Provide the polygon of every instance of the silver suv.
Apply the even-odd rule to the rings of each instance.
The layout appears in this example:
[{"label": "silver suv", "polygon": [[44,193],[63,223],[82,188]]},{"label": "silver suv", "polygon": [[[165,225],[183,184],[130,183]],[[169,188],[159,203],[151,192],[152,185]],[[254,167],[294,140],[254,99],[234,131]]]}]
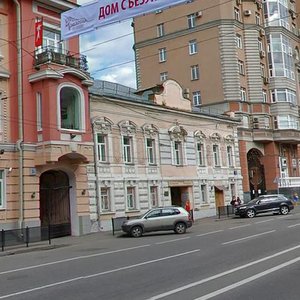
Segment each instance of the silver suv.
[{"label": "silver suv", "polygon": [[182,207],[171,206],[169,207],[163,207],[150,209],[150,210],[140,217],[136,219],[130,219],[126,221],[122,224],[122,230],[127,233],[134,237],[139,237],[146,232],[157,231],[174,230],[175,233],[182,234],[186,232],[186,229],[192,226],[192,221],[189,213]]}]

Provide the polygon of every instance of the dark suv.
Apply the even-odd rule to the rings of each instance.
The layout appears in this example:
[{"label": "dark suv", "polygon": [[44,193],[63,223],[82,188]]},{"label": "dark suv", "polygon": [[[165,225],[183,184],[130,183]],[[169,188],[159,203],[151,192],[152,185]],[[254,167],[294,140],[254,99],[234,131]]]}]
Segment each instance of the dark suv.
[{"label": "dark suv", "polygon": [[273,194],[269,195],[263,195],[256,198],[245,204],[243,204],[235,208],[235,215],[240,215],[238,216],[252,218],[256,215],[262,213],[279,213],[285,215],[289,213],[294,207],[293,202],[287,198],[283,195],[279,194]]}]

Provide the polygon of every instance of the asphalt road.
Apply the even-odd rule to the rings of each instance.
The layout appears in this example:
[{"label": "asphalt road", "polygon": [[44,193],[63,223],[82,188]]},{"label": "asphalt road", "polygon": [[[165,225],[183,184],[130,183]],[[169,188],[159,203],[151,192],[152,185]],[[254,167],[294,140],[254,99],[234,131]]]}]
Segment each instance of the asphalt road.
[{"label": "asphalt road", "polygon": [[0,257],[0,299],[59,299],[148,300],[162,299],[167,300],[211,299],[222,300],[249,299],[296,300],[300,299],[300,211],[297,210],[286,216],[270,215],[259,216],[253,219],[236,219],[216,220],[212,218],[199,221],[184,235],[177,235],[173,233],[149,234],[137,239],[123,235],[95,234],[78,238],[63,246],[52,250],[37,251],[9,256]]}]

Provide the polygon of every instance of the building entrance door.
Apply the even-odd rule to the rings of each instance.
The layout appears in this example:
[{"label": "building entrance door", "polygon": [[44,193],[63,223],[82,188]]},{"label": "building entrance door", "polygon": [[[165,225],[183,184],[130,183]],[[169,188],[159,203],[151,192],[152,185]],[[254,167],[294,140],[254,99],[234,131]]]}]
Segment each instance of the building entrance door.
[{"label": "building entrance door", "polygon": [[70,201],[69,192],[70,187],[69,184],[69,179],[67,174],[61,171],[51,170],[53,171],[48,171],[42,174],[40,178],[40,212],[41,226],[46,227],[50,225],[51,233],[51,238],[65,236],[71,234]]}]

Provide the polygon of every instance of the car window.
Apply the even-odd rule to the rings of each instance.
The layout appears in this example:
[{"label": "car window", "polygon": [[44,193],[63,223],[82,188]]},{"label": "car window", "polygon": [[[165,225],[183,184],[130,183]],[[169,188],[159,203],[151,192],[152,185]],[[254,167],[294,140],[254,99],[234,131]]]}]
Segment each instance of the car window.
[{"label": "car window", "polygon": [[162,216],[168,216],[177,214],[174,209],[170,208],[164,208],[166,209],[162,209]]},{"label": "car window", "polygon": [[148,218],[152,218],[161,216],[161,210],[159,209],[160,210],[155,210],[148,213],[146,217]]}]

